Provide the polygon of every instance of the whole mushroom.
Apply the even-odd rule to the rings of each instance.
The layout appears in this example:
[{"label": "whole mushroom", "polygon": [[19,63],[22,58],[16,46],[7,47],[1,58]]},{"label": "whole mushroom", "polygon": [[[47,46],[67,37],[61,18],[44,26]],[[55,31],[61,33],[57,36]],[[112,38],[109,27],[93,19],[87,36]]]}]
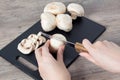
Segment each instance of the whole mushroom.
[{"label": "whole mushroom", "polygon": [[52,53],[56,53],[58,50],[60,46],[64,45],[64,41],[68,40],[65,38],[66,37],[61,34],[55,34],[51,36],[53,37],[50,39],[50,50]]},{"label": "whole mushroom", "polygon": [[60,30],[64,30],[62,31],[68,32],[72,30],[72,20],[71,16],[70,16],[67,14],[58,14],[56,18],[57,24],[57,26]]},{"label": "whole mushroom", "polygon": [[41,21],[42,29],[47,32],[54,30],[56,27],[56,19],[54,15],[50,13],[42,13],[41,16]]},{"label": "whole mushroom", "polygon": [[82,17],[80,16],[84,16],[84,8],[79,4],[75,3],[71,3],[67,6],[67,10],[71,15],[72,19],[74,19],[74,20],[78,17],[76,16]]},{"label": "whole mushroom", "polygon": [[44,11],[45,12],[49,12],[55,15],[65,13],[66,11],[66,6],[61,2],[52,2],[50,3],[49,3],[45,6]]}]

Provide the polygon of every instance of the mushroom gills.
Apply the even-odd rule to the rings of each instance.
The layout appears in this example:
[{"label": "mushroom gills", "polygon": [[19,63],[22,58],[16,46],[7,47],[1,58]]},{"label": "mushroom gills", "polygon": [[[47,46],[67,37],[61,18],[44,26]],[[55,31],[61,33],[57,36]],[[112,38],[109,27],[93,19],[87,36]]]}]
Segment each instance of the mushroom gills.
[{"label": "mushroom gills", "polygon": [[74,19],[74,21],[77,17],[81,17],[84,16],[84,7],[83,9],[82,5],[75,3],[71,3],[67,6],[67,10],[71,15],[72,19]]}]

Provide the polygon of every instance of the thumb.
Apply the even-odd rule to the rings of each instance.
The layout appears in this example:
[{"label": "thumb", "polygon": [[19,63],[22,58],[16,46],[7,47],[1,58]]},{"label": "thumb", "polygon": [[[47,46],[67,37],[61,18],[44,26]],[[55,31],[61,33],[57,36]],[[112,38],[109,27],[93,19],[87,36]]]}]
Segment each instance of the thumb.
[{"label": "thumb", "polygon": [[49,48],[48,50],[49,44],[49,39],[42,47],[42,52],[43,56],[48,56],[49,54]]},{"label": "thumb", "polygon": [[91,52],[92,48],[93,50],[93,45],[92,44],[88,39],[84,39],[82,42],[83,46],[89,51],[87,52]]},{"label": "thumb", "polygon": [[61,46],[58,50],[57,55],[57,61],[63,64],[64,63],[63,60],[63,54],[65,46]]}]

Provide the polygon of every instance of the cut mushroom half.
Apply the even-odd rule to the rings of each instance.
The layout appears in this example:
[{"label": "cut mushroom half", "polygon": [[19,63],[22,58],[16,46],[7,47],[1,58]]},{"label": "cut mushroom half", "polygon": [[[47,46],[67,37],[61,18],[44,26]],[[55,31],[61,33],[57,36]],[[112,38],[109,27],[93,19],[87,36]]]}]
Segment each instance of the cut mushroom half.
[{"label": "cut mushroom half", "polygon": [[67,10],[71,15],[72,19],[74,19],[75,20],[79,15],[79,17],[84,16],[84,8],[79,4],[75,3],[71,3],[67,6]]},{"label": "cut mushroom half", "polygon": [[72,20],[71,16],[70,16],[67,14],[58,14],[56,18],[57,24],[57,26],[59,29],[64,31],[67,32],[71,31],[73,26],[72,24]]},{"label": "cut mushroom half", "polygon": [[46,38],[42,36],[42,33],[40,31],[37,35],[38,37],[37,41],[39,41],[40,45],[46,42]]},{"label": "cut mushroom half", "polygon": [[32,46],[32,42],[31,41],[27,39],[23,39],[18,45],[17,49],[24,54],[28,54],[32,52],[34,50],[34,46]]},{"label": "cut mushroom half", "polygon": [[66,12],[66,6],[61,2],[53,2],[49,3],[45,6],[44,11],[45,12],[49,12],[55,15],[60,14],[62,14]]},{"label": "cut mushroom half", "polygon": [[33,43],[31,44],[36,47],[33,48],[36,49],[38,48],[40,44],[38,40],[37,42],[38,36],[36,34],[32,34],[28,36],[28,39]]},{"label": "cut mushroom half", "polygon": [[56,27],[56,19],[54,15],[50,13],[42,13],[41,16],[41,21],[42,29],[47,32],[54,30]]}]

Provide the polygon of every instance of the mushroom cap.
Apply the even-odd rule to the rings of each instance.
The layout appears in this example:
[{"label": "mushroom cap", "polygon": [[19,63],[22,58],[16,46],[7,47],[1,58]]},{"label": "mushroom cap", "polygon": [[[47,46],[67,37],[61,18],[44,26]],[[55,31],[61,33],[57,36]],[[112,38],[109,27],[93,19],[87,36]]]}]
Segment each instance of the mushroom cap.
[{"label": "mushroom cap", "polygon": [[55,15],[65,13],[66,11],[66,6],[61,2],[52,2],[50,3],[49,3],[45,6],[44,11],[45,12],[49,12]]},{"label": "mushroom cap", "polygon": [[56,27],[56,19],[54,15],[50,13],[42,13],[41,16],[41,21],[42,29],[47,32],[54,30]]},{"label": "mushroom cap", "polygon": [[[54,53],[58,50],[60,46],[64,45],[64,41],[68,40],[65,38],[66,37],[61,34],[55,34],[51,36],[53,37],[50,39],[50,51]],[[57,41],[57,39],[58,39],[58,40]]]},{"label": "mushroom cap", "polygon": [[23,39],[18,45],[17,49],[24,54],[28,54],[32,52],[34,48],[33,47],[35,46],[32,46],[32,42],[31,41],[27,39]]},{"label": "mushroom cap", "polygon": [[57,24],[57,26],[60,30],[64,30],[62,31],[68,32],[72,30],[72,20],[71,16],[70,16],[67,14],[58,14],[56,18]]},{"label": "mushroom cap", "polygon": [[70,3],[67,7],[68,12],[70,12],[72,17],[75,18],[77,16],[81,16],[79,17],[84,16],[84,9],[80,4],[74,3]]}]

